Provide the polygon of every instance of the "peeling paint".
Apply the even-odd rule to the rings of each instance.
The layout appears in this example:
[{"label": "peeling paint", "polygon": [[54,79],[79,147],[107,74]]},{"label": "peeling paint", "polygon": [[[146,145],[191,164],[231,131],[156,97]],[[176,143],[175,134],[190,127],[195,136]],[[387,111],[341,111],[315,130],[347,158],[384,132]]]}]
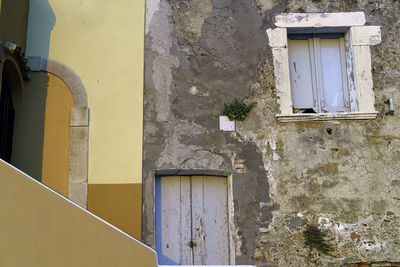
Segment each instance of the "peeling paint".
[{"label": "peeling paint", "polygon": [[[143,238],[147,244],[153,245],[153,191],[154,171],[165,169],[217,170],[232,174],[232,207],[235,216],[232,221],[235,257],[235,264],[254,264],[258,266],[339,266],[360,262],[400,262],[400,181],[400,139],[397,134],[400,130],[399,114],[385,115],[387,107],[383,100],[399,98],[400,48],[397,16],[400,12],[400,6],[390,0],[372,4],[368,0],[350,1],[333,1],[323,0],[316,2],[307,0],[271,1],[230,1],[226,0],[198,1],[164,1],[148,0],[148,12],[152,14],[146,40],[144,168],[143,173],[144,199],[143,214]],[[367,115],[369,120],[360,121],[357,114],[347,120],[327,114],[318,121],[280,123],[275,116],[285,111],[279,110],[279,101],[283,101],[285,83],[275,89],[275,77],[283,74],[278,70],[273,71],[274,59],[278,55],[278,65],[286,59],[280,53],[284,46],[277,38],[274,42],[281,47],[270,49],[267,43],[266,29],[272,27],[274,15],[284,12],[298,13],[311,12],[340,12],[364,11],[368,25],[381,25],[382,43],[371,49],[375,99],[375,108],[380,112]],[[244,99],[247,104],[254,101],[258,103],[245,121],[236,123],[236,133],[219,131],[218,116],[222,114],[224,103],[228,103],[235,98]],[[332,256],[309,254],[302,233],[306,224],[313,224],[326,231],[335,248]],[[347,72],[352,83],[355,73],[354,66],[347,64]],[[357,102],[352,102],[352,109],[357,107]],[[292,108],[290,102],[283,105]]]}]

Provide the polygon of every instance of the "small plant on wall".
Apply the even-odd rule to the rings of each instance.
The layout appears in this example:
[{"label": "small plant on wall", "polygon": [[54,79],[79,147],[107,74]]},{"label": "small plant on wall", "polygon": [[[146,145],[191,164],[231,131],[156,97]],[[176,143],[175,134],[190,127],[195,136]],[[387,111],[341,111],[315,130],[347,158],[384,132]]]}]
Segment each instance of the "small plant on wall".
[{"label": "small plant on wall", "polygon": [[317,250],[320,254],[330,255],[333,250],[333,246],[326,240],[326,232],[321,230],[317,227],[309,224],[303,232],[303,235],[305,239],[305,244],[310,250],[310,257],[313,250],[313,249]]},{"label": "small plant on wall", "polygon": [[245,104],[244,101],[240,101],[236,99],[231,103],[229,104],[224,104],[224,110],[223,115],[227,116],[231,121],[235,120],[239,121],[243,121],[247,116],[253,107],[255,107],[256,103],[257,102],[253,102],[249,104]]}]

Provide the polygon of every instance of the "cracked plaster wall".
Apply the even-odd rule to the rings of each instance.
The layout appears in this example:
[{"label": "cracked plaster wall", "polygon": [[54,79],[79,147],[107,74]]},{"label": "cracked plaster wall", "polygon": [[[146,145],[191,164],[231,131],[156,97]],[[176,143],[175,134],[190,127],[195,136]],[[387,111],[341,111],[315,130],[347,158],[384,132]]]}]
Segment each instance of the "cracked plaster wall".
[{"label": "cracked plaster wall", "polygon": [[[391,116],[386,116],[385,99],[393,98],[397,110],[400,99],[399,85],[400,67],[399,19],[400,9],[398,1],[369,1],[365,0],[315,1],[298,0],[288,1],[260,0],[256,1],[210,0],[147,0],[145,59],[143,197],[143,241],[154,247],[154,171],[166,169],[195,169],[218,170],[232,173],[235,219],[236,264],[255,264],[261,266],[339,265],[360,262],[387,261],[400,262],[400,238],[400,124],[398,112]],[[273,26],[273,16],[283,12],[343,12],[364,10],[368,25],[381,25],[382,43],[371,49],[376,109],[381,113],[375,121],[362,121],[278,123],[274,115],[278,112],[271,51],[268,45],[265,30]],[[258,102],[246,121],[238,123],[236,133],[219,132],[217,116],[222,114],[223,104],[236,98]],[[335,248],[331,256],[309,255],[301,233],[306,223],[312,223],[327,231]]]}]

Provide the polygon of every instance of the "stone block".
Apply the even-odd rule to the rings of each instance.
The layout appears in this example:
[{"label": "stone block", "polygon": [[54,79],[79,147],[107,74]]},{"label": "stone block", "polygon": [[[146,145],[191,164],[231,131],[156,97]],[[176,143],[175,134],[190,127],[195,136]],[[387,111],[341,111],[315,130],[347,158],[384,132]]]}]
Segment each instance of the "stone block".
[{"label": "stone block", "polygon": [[359,26],[355,27],[351,27],[351,31],[352,41],[353,46],[362,45],[376,45],[380,43],[381,41],[381,34],[380,27],[378,26]]},{"label": "stone block", "polygon": [[288,48],[272,48],[272,50],[274,61],[274,72],[276,80],[276,85],[278,100],[280,106],[280,110],[281,114],[292,114],[292,104],[290,86],[289,62],[288,55]]},{"label": "stone block", "polygon": [[88,127],[71,127],[70,132],[71,136],[70,143],[70,158],[69,177],[70,181],[76,182],[80,182],[87,181],[87,172],[88,168],[87,164],[88,150],[87,143],[88,145]]},{"label": "stone block", "polygon": [[269,42],[269,46],[276,48],[283,47],[287,47],[288,43],[287,36],[287,29],[285,28],[281,28],[271,29],[271,28],[266,30],[267,33]]},{"label": "stone block", "polygon": [[69,183],[68,194],[68,198],[83,208],[87,209],[87,195],[88,187],[86,182],[71,182]]},{"label": "stone block", "polygon": [[89,122],[89,109],[85,107],[72,107],[71,110],[71,118],[70,125],[74,127],[77,126],[88,126]]},{"label": "stone block", "polygon": [[275,17],[275,25],[278,27],[294,28],[303,27],[336,27],[357,26],[361,26],[365,24],[365,16],[363,12],[345,12],[341,13],[296,13],[280,14]]},{"label": "stone block", "polygon": [[357,87],[358,95],[358,100],[359,110],[362,112],[374,112],[374,104],[375,98],[373,90],[373,82],[371,68],[371,57],[370,50],[369,46],[354,46],[353,49],[354,54],[355,70],[355,75]]},{"label": "stone block", "polygon": [[350,234],[351,239],[359,239],[361,236],[358,234],[353,232],[353,233]]}]

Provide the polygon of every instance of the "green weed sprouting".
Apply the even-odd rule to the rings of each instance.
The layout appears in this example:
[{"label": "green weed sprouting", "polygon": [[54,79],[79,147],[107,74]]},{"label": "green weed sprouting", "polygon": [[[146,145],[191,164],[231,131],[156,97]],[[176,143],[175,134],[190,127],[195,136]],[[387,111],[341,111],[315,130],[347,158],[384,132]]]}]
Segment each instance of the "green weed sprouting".
[{"label": "green weed sprouting", "polygon": [[323,254],[330,255],[330,254],[333,250],[333,246],[326,241],[326,232],[322,231],[318,228],[312,225],[307,225],[307,227],[303,232],[303,233],[305,240],[305,245],[309,247],[310,249],[310,256],[313,249],[315,249],[319,252]]},{"label": "green weed sprouting", "polygon": [[253,102],[247,105],[242,101],[240,101],[235,98],[233,102],[228,105],[229,104],[224,104],[224,110],[223,115],[226,115],[231,121],[235,120],[239,121],[243,121],[247,116],[252,108],[256,105],[256,102]]}]

